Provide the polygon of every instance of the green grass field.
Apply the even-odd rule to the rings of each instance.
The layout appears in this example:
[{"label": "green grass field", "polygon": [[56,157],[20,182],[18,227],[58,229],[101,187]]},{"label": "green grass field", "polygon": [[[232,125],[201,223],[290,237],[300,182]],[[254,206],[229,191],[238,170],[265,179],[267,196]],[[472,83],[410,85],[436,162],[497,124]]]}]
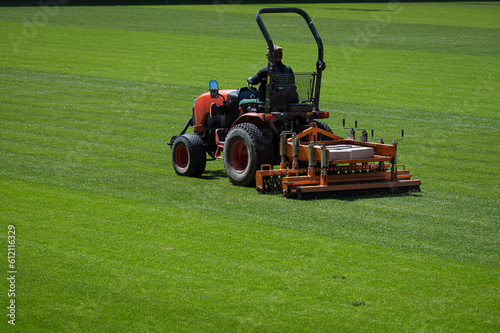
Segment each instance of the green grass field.
[{"label": "green grass field", "polygon": [[[387,141],[397,138],[404,127],[405,138],[398,147],[399,159],[422,183],[421,194],[367,196],[301,201],[257,194],[254,189],[231,186],[220,160],[209,163],[202,179],[180,178],[173,172],[168,141],[179,133],[191,113],[194,98],[208,90],[208,80],[218,79],[220,89],[239,88],[265,64],[265,44],[254,18],[261,5],[242,5],[70,7],[0,7],[0,211],[2,250],[0,331],[10,328],[7,306],[15,299],[15,331],[26,332],[500,332],[500,111],[500,3],[297,4],[310,14],[324,42],[327,69],[324,73],[321,107],[332,115],[326,121],[336,134],[347,136],[341,120],[370,129]],[[285,48],[285,63],[300,72],[314,67],[315,47],[302,26],[290,16],[269,17],[270,32],[285,34],[273,41]],[[7,235],[9,224],[16,228],[15,297],[9,296]]]}]

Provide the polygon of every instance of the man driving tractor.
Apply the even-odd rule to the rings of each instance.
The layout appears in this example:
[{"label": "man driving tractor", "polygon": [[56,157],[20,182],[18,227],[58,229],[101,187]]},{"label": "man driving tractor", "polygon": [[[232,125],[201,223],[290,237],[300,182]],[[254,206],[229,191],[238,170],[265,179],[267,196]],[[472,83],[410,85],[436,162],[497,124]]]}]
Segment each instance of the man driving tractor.
[{"label": "man driving tractor", "polygon": [[[295,80],[293,70],[288,66],[282,63],[283,51],[282,47],[274,45],[274,52],[276,67],[276,73],[278,81],[277,83],[288,84],[295,84]],[[247,82],[252,85],[260,84],[259,89],[260,98],[262,101],[265,97],[268,72],[268,67],[266,66],[259,71],[256,75],[247,79]],[[269,49],[268,49],[266,57],[269,57]]]}]

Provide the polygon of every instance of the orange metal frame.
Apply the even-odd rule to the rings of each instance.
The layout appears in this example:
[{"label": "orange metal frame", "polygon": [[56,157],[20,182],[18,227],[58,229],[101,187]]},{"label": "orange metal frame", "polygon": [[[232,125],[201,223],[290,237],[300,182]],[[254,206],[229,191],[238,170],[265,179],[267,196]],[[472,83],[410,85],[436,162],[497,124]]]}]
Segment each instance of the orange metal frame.
[{"label": "orange metal frame", "polygon": [[[397,144],[382,144],[345,139],[318,128],[313,123],[308,129],[298,134],[292,133],[282,133],[281,137],[280,148],[281,163],[279,169],[272,169],[272,165],[263,165],[260,171],[256,171],[256,187],[258,191],[265,193],[281,191],[287,197],[291,197],[301,193],[330,192],[350,190],[377,189],[385,188],[394,189],[419,190],[420,180],[413,180],[411,175],[401,164],[397,165]],[[370,147],[374,149],[374,158],[339,160],[329,161],[327,146],[345,144]],[[304,162],[308,164],[304,168]],[[277,183],[281,182],[281,187]]]}]

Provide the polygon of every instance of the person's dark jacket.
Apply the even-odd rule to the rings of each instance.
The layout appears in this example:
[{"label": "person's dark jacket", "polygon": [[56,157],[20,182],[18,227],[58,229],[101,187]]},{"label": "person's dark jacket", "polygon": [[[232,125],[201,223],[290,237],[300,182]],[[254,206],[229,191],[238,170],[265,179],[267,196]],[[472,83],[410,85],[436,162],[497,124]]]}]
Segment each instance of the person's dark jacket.
[{"label": "person's dark jacket", "polygon": [[[259,71],[255,76],[248,78],[248,82],[253,85],[260,84],[259,89],[261,99],[265,99],[264,98],[266,91],[267,80],[268,70],[267,66]],[[279,74],[279,73],[284,74],[288,74],[291,79],[290,82],[285,82],[294,84],[295,83],[293,78],[294,76],[293,70],[289,66],[285,65],[279,60],[276,64],[276,73]]]}]

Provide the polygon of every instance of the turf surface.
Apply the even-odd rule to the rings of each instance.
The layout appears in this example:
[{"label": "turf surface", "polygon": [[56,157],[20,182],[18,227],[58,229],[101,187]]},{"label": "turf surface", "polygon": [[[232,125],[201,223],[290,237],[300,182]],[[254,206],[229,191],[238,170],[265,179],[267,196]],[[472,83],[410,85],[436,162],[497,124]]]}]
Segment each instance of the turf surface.
[{"label": "turf surface", "polygon": [[[390,332],[497,332],[500,328],[500,250],[499,169],[500,4],[493,3],[317,4],[297,5],[310,13],[324,41],[326,68],[320,106],[332,114],[327,122],[336,134],[346,135],[341,119],[374,130],[387,141],[397,138],[402,127],[407,135],[398,147],[400,161],[422,182],[422,194],[370,196],[301,201],[257,194],[253,189],[232,186],[226,178],[222,161],[209,162],[202,179],[177,177],[173,171],[167,142],[182,129],[190,114],[194,98],[208,89],[208,80],[217,79],[222,89],[241,87],[247,78],[264,66],[265,43],[254,20],[258,5],[63,7],[0,8],[0,215],[2,239],[7,239],[7,225],[17,227],[16,330],[26,332],[67,331],[170,331],[174,332],[229,331],[283,332],[361,331]],[[285,62],[300,72],[314,65],[315,48],[300,22],[289,16],[271,17],[265,22],[285,51]],[[7,327],[8,281],[2,277],[2,329]],[[5,245],[3,268],[7,277],[7,249]]]}]

